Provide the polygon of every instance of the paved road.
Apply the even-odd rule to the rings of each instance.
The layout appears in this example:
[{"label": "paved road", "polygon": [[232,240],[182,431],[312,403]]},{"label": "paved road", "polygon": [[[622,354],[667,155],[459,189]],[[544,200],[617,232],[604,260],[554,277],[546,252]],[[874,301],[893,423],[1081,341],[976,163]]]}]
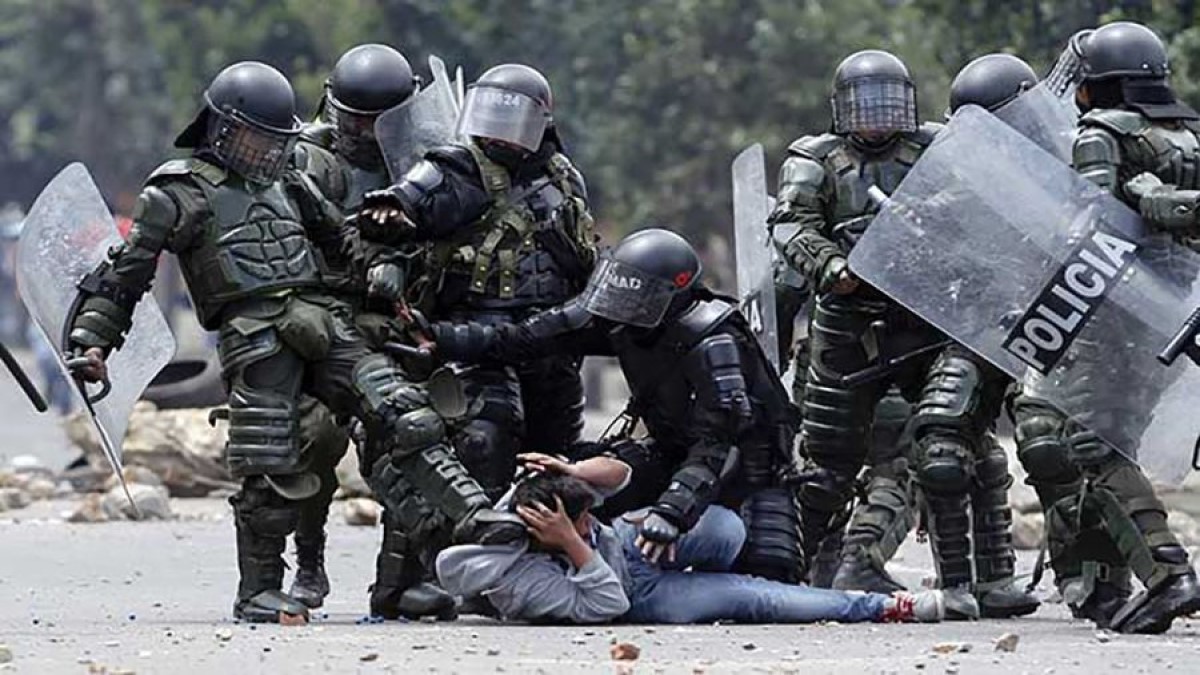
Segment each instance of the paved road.
[{"label": "paved road", "polygon": [[[619,627],[578,628],[510,627],[474,617],[451,624],[405,623],[360,626],[378,530],[345,525],[337,514],[330,532],[330,572],[335,588],[325,612],[308,627],[256,627],[234,624],[228,618],[233,582],[232,526],[226,505],[216,500],[175,502],[182,519],[173,522],[76,525],[60,521],[70,502],[41,502],[25,510],[5,513],[0,521],[0,641],[13,651],[12,669],[25,673],[77,673],[126,670],[139,673],[360,672],[613,672],[608,650],[612,639],[633,642],[643,649],[634,672],[975,673],[1021,673],[1196,672],[1200,661],[1200,624],[1182,621],[1165,637],[1101,636],[1084,624],[1068,621],[1062,605],[1047,605],[1032,618],[934,626],[886,625]],[[894,566],[899,577],[915,586],[928,572],[928,553],[911,540]],[[1021,635],[1016,653],[994,652],[991,641],[1008,631]],[[942,642],[965,642],[970,651],[941,655],[931,649]]]}]

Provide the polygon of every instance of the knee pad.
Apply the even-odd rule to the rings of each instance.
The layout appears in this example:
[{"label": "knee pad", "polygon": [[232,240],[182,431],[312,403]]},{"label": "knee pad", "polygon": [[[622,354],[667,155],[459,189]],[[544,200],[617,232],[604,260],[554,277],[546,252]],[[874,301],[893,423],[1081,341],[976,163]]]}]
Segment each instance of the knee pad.
[{"label": "knee pad", "polygon": [[396,417],[394,422],[391,426],[392,438],[391,446],[402,455],[419,451],[446,441],[446,436],[444,424],[440,415],[431,408],[425,407],[406,412]]},{"label": "knee pad", "polygon": [[798,492],[799,501],[805,508],[827,513],[834,513],[842,510],[853,497],[854,476],[836,474],[824,468],[806,472],[806,478],[800,485]]},{"label": "knee pad", "polygon": [[1078,471],[1070,461],[1066,445],[1063,441],[1063,418],[1047,411],[1034,411],[1026,413],[1018,406],[1014,436],[1017,446],[1017,455],[1028,475],[1028,479],[1031,484],[1044,483],[1059,483],[1070,482],[1078,478]]},{"label": "knee pad", "polygon": [[921,454],[917,470],[917,477],[923,489],[929,493],[948,493],[953,494],[964,493],[970,488],[971,476],[969,465],[969,453],[966,446],[956,434],[948,433],[933,433],[918,441]]},{"label": "knee pad", "polygon": [[229,426],[226,455],[230,471],[236,477],[266,474],[293,474],[300,466],[300,417],[297,401],[290,397],[269,391],[256,390],[239,380],[233,384],[229,399]]},{"label": "knee pad", "polygon": [[927,372],[926,380],[913,416],[913,434],[918,439],[931,427],[958,429],[968,436],[983,432],[986,422],[974,419],[978,415],[980,404],[981,373],[977,364],[965,356],[948,350],[941,353]]}]

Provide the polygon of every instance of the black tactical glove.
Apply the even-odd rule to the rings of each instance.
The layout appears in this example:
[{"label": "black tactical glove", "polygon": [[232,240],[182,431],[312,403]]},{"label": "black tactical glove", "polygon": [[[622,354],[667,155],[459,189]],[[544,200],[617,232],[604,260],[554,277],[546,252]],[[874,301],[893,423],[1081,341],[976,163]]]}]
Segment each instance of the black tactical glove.
[{"label": "black tactical glove", "polygon": [[666,554],[665,561],[674,561],[676,544],[681,534],[680,528],[661,514],[651,511],[641,525],[640,533],[636,542],[644,557],[648,562],[655,564]]},{"label": "black tactical glove", "polygon": [[352,222],[367,240],[396,245],[410,239],[416,227],[403,211],[401,201],[391,189],[383,189],[365,193],[360,211],[353,217]]},{"label": "black tactical glove", "polygon": [[395,302],[402,299],[405,291],[405,275],[404,270],[401,266],[394,263],[381,263],[370,268],[367,272],[368,294],[373,297]]}]

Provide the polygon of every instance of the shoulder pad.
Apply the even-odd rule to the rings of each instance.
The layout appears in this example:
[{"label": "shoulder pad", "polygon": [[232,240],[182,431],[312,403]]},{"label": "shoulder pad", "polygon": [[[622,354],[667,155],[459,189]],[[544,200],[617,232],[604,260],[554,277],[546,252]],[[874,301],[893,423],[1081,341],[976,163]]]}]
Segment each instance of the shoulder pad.
[{"label": "shoulder pad", "polygon": [[449,170],[464,175],[479,175],[479,170],[470,151],[465,147],[456,143],[435,148],[426,153],[425,160],[445,167]]},{"label": "shoulder pad", "polygon": [[945,127],[945,125],[937,122],[923,122],[916,131],[908,135],[909,139],[922,147],[926,147],[932,143],[937,134],[941,132]]},{"label": "shoulder pad", "polygon": [[818,161],[822,161],[837,149],[843,145],[844,139],[832,133],[827,133],[816,136],[805,136],[791,143],[788,147],[789,154],[804,156]]},{"label": "shoulder pad", "polygon": [[321,123],[311,123],[304,126],[299,137],[301,142],[315,145],[327,150],[331,150],[333,145],[333,138],[334,126],[329,124]]},{"label": "shoulder pad", "polygon": [[1149,126],[1149,120],[1139,113],[1132,111],[1113,109],[1098,109],[1087,112],[1080,120],[1080,125],[1100,127],[1119,135],[1131,135],[1143,130]]},{"label": "shoulder pad", "polygon": [[671,330],[671,339],[684,348],[689,350],[705,338],[725,320],[736,311],[736,306],[725,300],[717,298],[713,298],[700,301],[676,319]]},{"label": "shoulder pad", "polygon": [[193,157],[184,159],[171,160],[161,165],[151,173],[146,182],[149,185],[164,179],[195,176],[214,186],[220,185],[228,177],[225,170],[215,165]]}]

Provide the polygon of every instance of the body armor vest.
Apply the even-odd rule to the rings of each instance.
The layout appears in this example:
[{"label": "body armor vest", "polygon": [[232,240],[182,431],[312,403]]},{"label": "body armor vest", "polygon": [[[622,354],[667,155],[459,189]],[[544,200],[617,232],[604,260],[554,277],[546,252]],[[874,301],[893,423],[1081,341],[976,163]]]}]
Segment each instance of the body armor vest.
[{"label": "body armor vest", "polygon": [[[831,189],[827,197],[827,208],[825,219],[829,229],[824,234],[838,243],[847,254],[879,208],[868,196],[868,189],[875,185],[888,195],[893,193],[932,140],[939,126],[926,123],[916,132],[904,135],[880,153],[869,153],[855,146],[849,138],[833,134],[802,138],[791,145],[789,151],[821,163],[825,168]],[[844,230],[837,227],[846,224]]]},{"label": "body armor vest", "polygon": [[258,192],[249,191],[240,179],[230,177],[223,170],[195,159],[177,163],[172,162],[155,172],[151,179],[166,175],[189,175],[204,194],[210,214],[203,224],[195,245],[180,255],[181,268],[202,325],[209,329],[219,321],[222,310],[231,302],[287,289],[319,286],[321,282],[314,253],[305,232],[278,182]]},{"label": "body armor vest", "polygon": [[[1083,118],[1084,124],[1102,127],[1116,137],[1121,153],[1121,161],[1117,171],[1118,184],[1122,186],[1137,175],[1146,172],[1154,173],[1163,183],[1185,190],[1200,190],[1200,122],[1189,120],[1152,120],[1135,111],[1119,110],[1098,110],[1089,113]],[[1200,232],[1172,232],[1173,239],[1194,250],[1200,250]],[[1124,189],[1117,192],[1124,198]]]},{"label": "body armor vest", "polygon": [[[438,302],[441,310],[517,310],[559,304],[578,294],[594,259],[593,225],[586,203],[570,184],[571,166],[565,155],[557,154],[550,158],[546,174],[514,182],[508,171],[485,156],[475,144],[465,144],[479,169],[484,187],[494,204],[482,218],[461,229],[458,234],[434,246],[434,269],[442,269],[443,277]],[[580,265],[584,273],[570,273],[571,265]]]}]

